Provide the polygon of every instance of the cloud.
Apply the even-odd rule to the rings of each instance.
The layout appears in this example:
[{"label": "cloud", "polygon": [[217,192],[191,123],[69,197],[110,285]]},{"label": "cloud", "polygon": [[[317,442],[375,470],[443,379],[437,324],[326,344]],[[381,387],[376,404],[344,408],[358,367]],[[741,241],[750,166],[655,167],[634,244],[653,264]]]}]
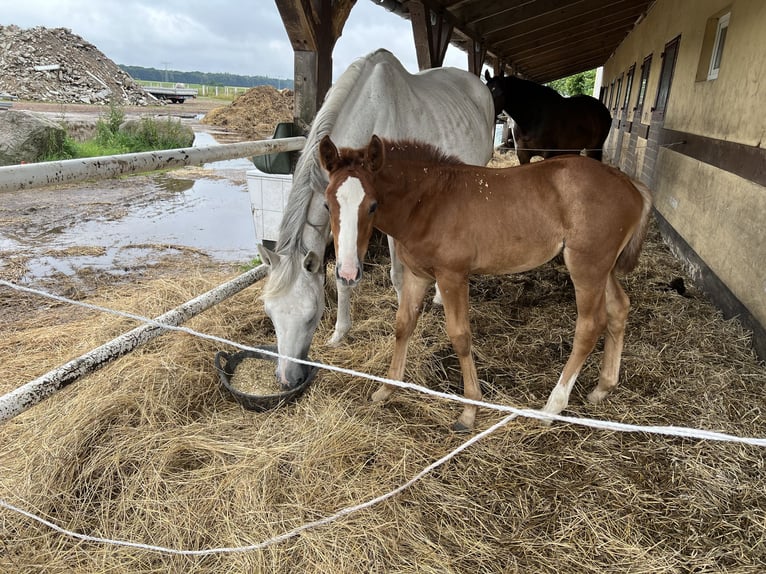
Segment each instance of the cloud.
[{"label": "cloud", "polygon": [[[222,72],[245,75],[258,75],[282,78],[293,78],[293,51],[275,3],[265,0],[249,3],[233,0],[210,2],[199,0],[164,0],[160,2],[144,0],[26,0],[6,3],[2,10],[3,23],[27,28],[38,26],[68,28],[94,45],[109,58],[119,64],[187,71]],[[411,73],[418,70],[410,23],[368,0],[359,0],[353,9],[334,50],[333,75],[336,79],[353,60],[381,47],[391,50]],[[451,47],[444,65],[466,68],[466,55]]]}]

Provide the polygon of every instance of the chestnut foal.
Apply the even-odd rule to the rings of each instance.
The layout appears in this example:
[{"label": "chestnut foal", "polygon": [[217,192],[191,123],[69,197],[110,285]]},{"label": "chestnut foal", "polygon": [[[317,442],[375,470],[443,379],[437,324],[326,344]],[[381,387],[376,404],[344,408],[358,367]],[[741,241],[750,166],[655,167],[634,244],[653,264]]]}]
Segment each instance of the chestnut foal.
[{"label": "chestnut foal", "polygon": [[[415,327],[427,289],[436,282],[442,294],[448,335],[461,364],[465,397],[479,401],[482,397],[471,349],[469,317],[469,274],[514,274],[540,266],[562,252],[575,289],[577,316],[572,351],[543,411],[556,415],[567,407],[570,393],[584,362],[605,330],[606,336],[599,382],[587,399],[598,404],[617,384],[629,300],[615,276],[635,268],[646,232],[651,206],[650,190],[615,169],[587,157],[563,156],[517,167],[494,169],[466,165],[425,143],[384,141],[374,135],[365,149],[338,149],[327,135],[318,146],[321,163],[330,175],[325,195],[336,251],[336,275],[349,286],[361,280],[363,259],[374,227],[394,238],[404,269],[403,289],[396,317],[395,345],[388,377],[400,381],[404,374],[408,341]],[[477,406],[467,404],[453,428],[460,431],[473,429]],[[383,384],[372,396],[373,401],[385,400],[396,387]]]}]

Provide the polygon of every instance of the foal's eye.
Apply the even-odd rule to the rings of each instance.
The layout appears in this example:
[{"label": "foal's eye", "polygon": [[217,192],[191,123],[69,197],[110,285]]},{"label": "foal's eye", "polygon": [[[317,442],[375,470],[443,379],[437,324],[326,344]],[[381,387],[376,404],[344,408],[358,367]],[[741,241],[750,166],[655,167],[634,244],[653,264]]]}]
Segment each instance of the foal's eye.
[{"label": "foal's eye", "polygon": [[375,213],[375,212],[377,208],[377,202],[375,202],[371,204],[369,208],[369,213],[371,214]]}]

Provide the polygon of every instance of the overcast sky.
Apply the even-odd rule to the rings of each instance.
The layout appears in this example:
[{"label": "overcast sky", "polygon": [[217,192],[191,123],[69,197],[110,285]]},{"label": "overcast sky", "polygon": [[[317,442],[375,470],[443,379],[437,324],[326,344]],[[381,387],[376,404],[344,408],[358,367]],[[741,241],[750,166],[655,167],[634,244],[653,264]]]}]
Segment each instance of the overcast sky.
[{"label": "overcast sky", "polygon": [[[235,74],[286,78],[293,78],[293,51],[273,0],[93,0],[7,0],[0,9],[0,24],[29,28],[37,26],[67,28],[94,45],[116,64],[185,71],[226,72]],[[334,80],[338,77],[353,60],[381,47],[391,50],[411,73],[418,70],[410,23],[368,0],[358,0],[334,49]],[[467,56],[458,49],[450,46],[444,65],[467,69]]]}]

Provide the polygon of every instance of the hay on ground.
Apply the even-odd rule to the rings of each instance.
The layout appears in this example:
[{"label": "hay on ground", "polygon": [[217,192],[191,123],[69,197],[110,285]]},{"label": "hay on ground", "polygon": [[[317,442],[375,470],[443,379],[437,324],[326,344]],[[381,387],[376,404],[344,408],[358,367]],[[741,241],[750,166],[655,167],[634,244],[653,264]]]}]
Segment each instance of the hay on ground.
[{"label": "hay on ground", "polygon": [[[558,423],[547,429],[523,418],[492,434],[389,501],[263,550],[205,556],[178,556],[73,539],[18,514],[0,508],[0,572],[106,572],[448,572],[601,573],[760,572],[766,563],[766,466],[762,447],[611,431]],[[0,427],[0,498],[70,530],[94,536],[190,550],[251,545],[387,492],[466,440],[448,431],[461,406],[401,390],[385,405],[366,401],[375,383],[323,370],[300,401],[267,414],[246,411],[222,394],[212,360],[221,345],[185,334],[169,333],[84,379]],[[619,388],[600,406],[586,404],[585,395],[596,382],[599,349],[589,360],[572,395],[567,414],[644,425],[680,425],[750,436],[764,436],[766,370],[749,348],[749,336],[736,321],[726,321],[690,284],[682,296],[670,284],[685,275],[653,229],[638,268],[623,281],[632,303]],[[472,280],[471,317],[479,375],[487,400],[522,407],[542,408],[570,349],[575,315],[573,293],[565,269],[555,262],[523,275]],[[3,292],[28,311],[12,323],[0,324],[0,342],[5,368],[0,391],[8,391],[135,326],[133,321]],[[368,263],[365,281],[352,297],[354,325],[349,342],[336,350],[322,345],[332,332],[335,308],[332,281],[328,281],[328,308],[311,349],[314,360],[385,376],[391,353],[396,298],[389,286],[385,259]],[[154,317],[225,280],[229,275],[204,271],[100,290],[87,301]],[[442,309],[427,304],[412,343],[406,379],[440,390],[461,392],[458,362],[445,335]],[[189,322],[193,329],[248,344],[274,342],[273,328],[263,313],[258,284]],[[481,409],[476,424],[481,431],[500,419],[500,413]]]}]

